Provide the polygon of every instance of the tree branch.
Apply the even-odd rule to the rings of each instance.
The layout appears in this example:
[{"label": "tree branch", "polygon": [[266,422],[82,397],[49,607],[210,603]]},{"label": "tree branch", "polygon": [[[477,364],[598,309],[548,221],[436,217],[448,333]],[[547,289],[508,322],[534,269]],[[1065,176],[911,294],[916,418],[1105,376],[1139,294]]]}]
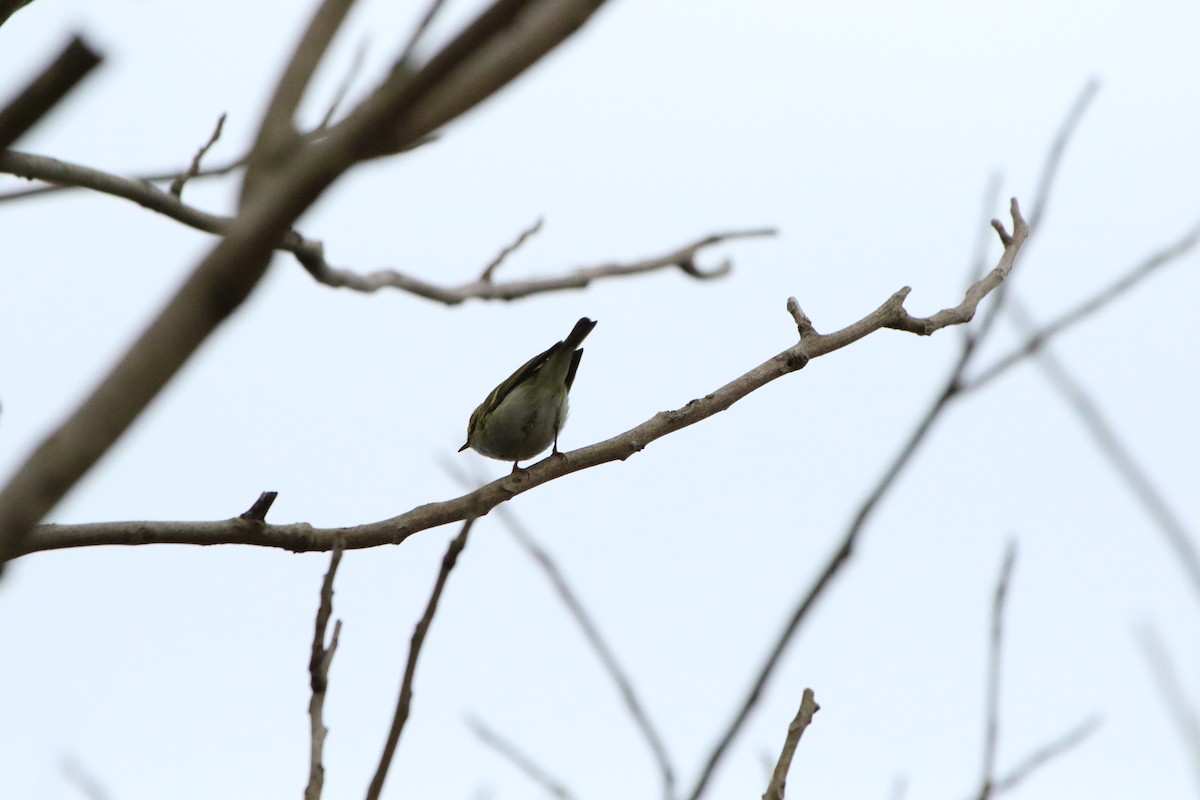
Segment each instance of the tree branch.
[{"label": "tree branch", "polygon": [[1085,320],[1114,301],[1162,268],[1180,259],[1193,250],[1200,241],[1200,221],[1179,239],[1162,249],[1152,254],[1112,283],[1049,323],[1029,332],[1025,342],[991,364],[961,386],[960,391],[965,393],[982,388],[1043,348],[1048,341]]},{"label": "tree branch", "polygon": [[[79,37],[73,37],[57,56],[4,107],[0,111],[0,153],[6,150],[40,120],[55,106],[87,75],[101,62],[101,56],[93,50]],[[13,8],[0,10],[0,25],[7,16],[21,6],[17,5]]]},{"label": "tree branch", "polygon": [[551,795],[562,800],[574,800],[574,795],[561,783],[547,773],[514,745],[501,737],[477,719],[468,718],[466,724],[480,740],[503,756],[513,764],[523,773]]},{"label": "tree branch", "polygon": [[324,767],[322,761],[324,741],[328,731],[323,722],[323,710],[328,681],[328,674],[339,641],[341,621],[336,621],[329,645],[325,646],[327,626],[332,613],[334,579],[343,554],[341,546],[335,543],[328,569],[322,584],[319,607],[316,618],[309,665],[311,694],[309,706],[310,726],[310,770],[308,783],[305,792],[305,800],[319,800],[324,785]]},{"label": "tree branch", "polygon": [[423,616],[417,624],[413,633],[409,653],[393,720],[378,767],[366,795],[367,800],[378,800],[398,744],[400,736],[410,714],[416,666],[427,634],[449,575],[456,565],[458,557],[466,545],[470,530],[475,520],[471,518],[466,520],[459,534],[450,544],[444,556],[440,570]]},{"label": "tree branch", "polygon": [[789,724],[784,744],[767,789],[763,796],[763,800],[784,800],[786,782],[795,750],[803,734],[816,712],[820,710],[820,706],[816,703],[811,689],[807,688],[803,690],[801,703],[793,721]]},{"label": "tree branch", "polygon": [[548,578],[563,604],[580,629],[610,678],[616,686],[625,706],[648,746],[659,770],[665,800],[673,800],[675,791],[675,772],[661,736],[656,729],[637,694],[627,673],[600,632],[598,627],[573,590],[551,555],[537,542],[505,504],[496,509],[503,523],[521,547],[534,561]]},{"label": "tree branch", "polygon": [[[70,547],[116,544],[186,543],[197,544],[250,544],[288,549],[297,552],[329,550],[336,536],[343,537],[347,550],[397,543],[422,530],[481,516],[512,497],[569,474],[612,461],[624,460],[645,449],[651,442],[715,415],[766,384],[803,368],[812,359],[833,353],[883,328],[920,329],[921,334],[932,332],[933,324],[910,316],[902,305],[910,290],[905,286],[869,315],[830,335],[812,332],[796,344],[711,393],[674,410],[661,412],[622,434],[596,444],[546,458],[533,465],[452,500],[425,504],[390,519],[351,527],[320,529],[301,523],[286,525],[251,524],[239,519],[210,522],[126,522],[67,525],[42,525],[14,551],[20,554]],[[1006,245],[997,267],[980,281],[994,286],[994,275],[1008,275],[1029,233],[1015,199],[1011,207],[1014,223],[1013,233],[1004,237]],[[973,287],[967,293],[977,303],[984,296]],[[970,318],[975,308],[963,308],[959,316]],[[952,324],[944,311],[934,317]]]},{"label": "tree branch", "polygon": [[[732,266],[728,260],[709,270],[700,270],[694,262],[699,251],[729,240],[776,235],[772,228],[711,234],[661,256],[626,263],[614,262],[571,270],[563,275],[499,282],[494,282],[486,271],[480,278],[457,286],[439,286],[391,269],[362,274],[330,265],[325,259],[323,242],[305,237],[293,230],[286,231],[276,245],[277,249],[292,253],[309,274],[324,285],[370,293],[386,288],[396,289],[449,305],[456,305],[470,299],[511,300],[549,292],[584,288],[596,280],[628,276],[677,267],[692,277],[703,280],[727,275]],[[218,235],[226,234],[238,219],[202,211],[185,203],[177,196],[142,180],[125,178],[80,165],[22,152],[9,151],[0,155],[0,171],[27,178],[73,185],[128,200],[195,229]],[[531,229],[493,261],[492,269],[536,230]]]},{"label": "tree branch", "polygon": [[1174,723],[1196,782],[1197,790],[1200,794],[1200,714],[1189,698],[1163,643],[1153,628],[1147,625],[1138,631],[1139,645],[1149,665],[1164,708]]},{"label": "tree branch", "polygon": [[33,0],[0,0],[0,26],[2,26],[14,13],[30,3]]},{"label": "tree branch", "polygon": [[987,800],[993,793],[996,755],[998,746],[1000,683],[1002,669],[1004,608],[1017,551],[1015,542],[1009,542],[995,587],[991,617],[991,632],[987,673],[985,737],[979,790],[976,796],[977,800]]},{"label": "tree branch", "polygon": [[[1084,425],[1101,453],[1115,470],[1153,521],[1182,568],[1195,599],[1200,600],[1200,555],[1194,537],[1129,449],[1122,441],[1115,428],[1084,388],[1049,349],[1044,347],[1036,350],[1037,362],[1048,380]],[[1028,336],[1034,329],[1032,321],[1021,306],[1013,304],[1009,314]]]},{"label": "tree branch", "polygon": [[199,148],[186,171],[180,174],[173,180],[168,189],[168,193],[179,199],[186,183],[199,174],[201,169],[200,165],[203,158],[219,139],[226,119],[226,113],[221,113],[212,133],[206,143]]},{"label": "tree branch", "polygon": [[992,787],[992,795],[994,796],[1013,789],[1040,767],[1081,744],[1099,728],[1101,721],[1097,718],[1091,718],[1084,721],[1057,739],[1052,741],[1033,752],[1024,760],[1002,777],[995,780]]}]

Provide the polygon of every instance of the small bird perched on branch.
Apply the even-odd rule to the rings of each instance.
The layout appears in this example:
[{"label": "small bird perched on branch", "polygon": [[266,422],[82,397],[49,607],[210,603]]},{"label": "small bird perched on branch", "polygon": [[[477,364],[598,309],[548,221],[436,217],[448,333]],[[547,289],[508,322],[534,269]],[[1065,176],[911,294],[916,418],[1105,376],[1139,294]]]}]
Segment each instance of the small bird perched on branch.
[{"label": "small bird perched on branch", "polygon": [[597,323],[585,317],[579,320],[565,340],[558,342],[526,363],[492,391],[470,416],[466,442],[458,452],[470,448],[487,457],[513,462],[513,472],[517,472],[519,461],[531,458],[553,444],[553,454],[558,454],[557,438],[566,420],[568,409],[568,394],[573,383],[583,351],[579,346]]}]

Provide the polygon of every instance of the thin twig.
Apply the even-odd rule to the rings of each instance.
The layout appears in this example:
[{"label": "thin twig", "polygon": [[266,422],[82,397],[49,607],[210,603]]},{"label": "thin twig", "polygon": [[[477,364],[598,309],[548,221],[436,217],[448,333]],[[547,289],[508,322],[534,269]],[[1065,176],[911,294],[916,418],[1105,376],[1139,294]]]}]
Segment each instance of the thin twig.
[{"label": "thin twig", "polygon": [[731,263],[727,260],[712,268],[701,270],[694,265],[697,251],[734,239],[770,236],[776,234],[772,228],[726,232],[709,235],[664,255],[632,262],[612,262],[571,270],[561,275],[500,282],[479,279],[454,286],[440,286],[392,269],[386,269],[364,274],[332,266],[326,261],[320,243],[307,240],[294,241],[286,240],[280,246],[294,253],[304,268],[319,282],[329,286],[369,293],[388,288],[402,290],[423,298],[450,305],[456,305],[471,299],[507,301],[547,292],[585,288],[596,280],[641,274],[677,267],[692,277],[704,280],[722,277],[731,271]]},{"label": "thin twig", "polygon": [[557,564],[546,550],[537,542],[505,504],[496,509],[501,520],[522,548],[543,571],[616,687],[629,713],[646,742],[657,765],[663,785],[663,797],[672,800],[675,792],[675,772],[661,736],[651,721],[626,672],[601,634],[596,624],[571,587]]},{"label": "thin twig", "polygon": [[514,252],[518,249],[531,237],[541,230],[544,219],[539,217],[530,227],[521,232],[515,240],[500,251],[497,255],[484,269],[480,277],[481,281],[490,283],[495,270]]},{"label": "thin twig", "polygon": [[1028,219],[1031,229],[1038,230],[1044,216],[1052,189],[1067,146],[1074,137],[1077,128],[1099,89],[1100,83],[1094,78],[1087,82],[1076,98],[1053,141],[1039,174],[1039,182]]},{"label": "thin twig", "polygon": [[1004,637],[1003,632],[1003,621],[1006,598],[1016,558],[1017,550],[1015,541],[1009,541],[995,588],[991,613],[991,630],[987,668],[986,709],[985,732],[980,786],[976,796],[977,800],[988,800],[994,789],[996,756],[998,748],[1000,691]]},{"label": "thin twig", "polygon": [[[38,196],[68,191],[90,189],[94,187],[73,183],[50,183],[50,184],[0,193],[0,203],[25,199]],[[199,169],[193,177],[195,179],[224,176],[244,166],[246,157],[242,156],[235,160],[227,161],[219,166]],[[182,170],[178,168],[169,169],[124,179],[141,184],[157,183],[173,180],[178,177]],[[37,177],[24,176],[14,172],[19,177],[27,177],[31,180],[45,180]]]},{"label": "thin twig", "polygon": [[960,390],[964,393],[982,388],[1042,348],[1048,341],[1085,320],[1111,303],[1165,266],[1173,263],[1192,251],[1200,241],[1200,221],[1176,241],[1147,257],[1114,281],[1051,322],[1038,328],[1026,336],[1025,342],[989,365],[977,375],[963,384]]},{"label": "thin twig", "polygon": [[[774,229],[754,229],[710,234],[660,256],[629,262],[612,262],[570,270],[561,275],[499,282],[483,278],[454,286],[440,286],[392,269],[386,269],[364,274],[330,265],[325,257],[323,242],[307,238],[295,230],[284,232],[276,245],[277,249],[292,253],[304,269],[318,282],[331,287],[370,293],[384,289],[395,289],[448,305],[456,305],[472,299],[508,301],[543,293],[586,288],[594,281],[642,274],[676,267],[691,277],[702,280],[722,277],[732,271],[729,259],[709,269],[699,269],[695,262],[699,251],[732,240],[776,235]],[[0,154],[0,171],[23,177],[85,188],[133,202],[195,229],[225,236],[237,219],[203,211],[142,179],[125,178],[81,165],[23,152],[10,151]]]},{"label": "thin twig", "polygon": [[1081,744],[1101,727],[1099,718],[1093,717],[1084,721],[1058,738],[1036,750],[1006,774],[993,782],[991,795],[995,796],[1013,789],[1040,767]]},{"label": "thin twig", "polygon": [[[661,735],[651,721],[643,703],[638,696],[627,671],[619,662],[612,648],[604,639],[591,615],[585,608],[560,567],[547,550],[543,548],[507,504],[502,504],[496,511],[502,523],[525,552],[544,573],[569,613],[579,627],[610,678],[616,686],[626,707],[647,744],[660,772],[665,800],[673,800],[675,793],[675,771]],[[473,479],[453,461],[446,459],[443,463],[444,469],[466,489],[484,485],[487,481],[477,473]]]},{"label": "thin twig", "polygon": [[805,730],[820,707],[815,701],[811,688],[804,688],[799,708],[795,717],[789,725],[785,741],[766,791],[763,795],[763,800],[784,800],[787,777],[796,748]]},{"label": "thin twig", "polygon": [[72,758],[65,758],[62,763],[62,770],[65,777],[89,800],[110,800],[110,795],[102,783],[76,760]]},{"label": "thin twig", "polygon": [[[1123,443],[1116,430],[1080,383],[1072,376],[1065,366],[1048,348],[1042,347],[1036,351],[1037,362],[1048,380],[1084,425],[1101,453],[1115,470],[1153,521],[1181,566],[1196,599],[1200,601],[1200,556],[1192,534],[1138,462],[1131,450]],[[1027,336],[1034,332],[1035,326],[1023,307],[1014,302],[1010,311],[1011,317]]]},{"label": "thin twig", "polygon": [[187,182],[198,175],[200,171],[200,165],[203,158],[219,139],[226,119],[226,113],[222,113],[219,117],[212,133],[207,141],[195,154],[187,170],[175,178],[169,186],[168,193],[179,199],[183,189]]},{"label": "thin twig", "polygon": [[414,55],[415,49],[433,21],[444,5],[444,0],[431,0],[420,20],[411,33],[398,59],[396,64],[404,65],[408,64]]},{"label": "thin twig", "polygon": [[278,169],[285,159],[285,155],[300,144],[302,138],[295,126],[295,115],[316,70],[356,0],[322,0],[310,20],[283,73],[267,106],[249,157],[246,176],[243,182],[241,204],[245,205],[249,197],[254,194],[265,177]]},{"label": "thin twig", "polygon": [[340,620],[336,621],[329,645],[325,645],[328,623],[332,613],[334,579],[343,554],[341,544],[335,544],[328,569],[322,583],[319,606],[315,622],[309,665],[311,696],[309,705],[310,727],[310,772],[304,800],[319,800],[324,785],[323,747],[328,731],[323,721],[323,710],[328,682],[329,670],[337,648],[342,624]]},{"label": "thin twig", "polygon": [[351,64],[334,94],[325,114],[313,134],[309,134],[310,137],[329,128],[333,124],[333,119],[348,93],[350,88],[364,64],[368,45],[367,40],[363,39],[356,49]]},{"label": "thin twig", "polygon": [[465,521],[459,534],[451,542],[445,554],[432,592],[423,615],[414,630],[393,720],[380,761],[366,795],[367,800],[378,800],[402,732],[410,714],[416,668],[423,645],[448,578],[466,544],[470,530],[475,520],[471,518]]},{"label": "thin twig", "polygon": [[[702,421],[721,412],[768,383],[802,369],[810,360],[844,348],[883,328],[898,326],[898,319],[912,319],[902,305],[910,290],[906,287],[893,294],[873,312],[837,332],[810,335],[723,386],[674,410],[660,412],[641,424],[608,440],[570,452],[559,453],[452,500],[424,504],[390,519],[344,528],[320,529],[301,523],[286,525],[249,525],[237,519],[212,522],[113,522],[76,525],[41,525],[13,548],[14,555],[59,548],[111,544],[189,543],[194,544],[237,543],[279,547],[297,552],[328,550],[335,535],[343,537],[348,550],[397,543],[420,531],[479,516],[520,494],[563,476],[604,463],[626,459],[645,449],[651,442]],[[1022,248],[1026,227],[1014,202],[1014,231],[1000,259],[999,272],[1006,274]],[[934,316],[946,322],[945,311]],[[853,546],[853,534],[843,550]]]},{"label": "thin twig", "polygon": [[490,729],[478,719],[468,718],[465,723],[481,741],[503,756],[534,782],[551,795],[562,800],[574,800],[574,795],[560,782],[551,776],[514,745]]},{"label": "thin twig", "polygon": [[1200,792],[1200,717],[1195,706],[1188,696],[1164,645],[1154,629],[1147,625],[1137,631],[1141,649],[1148,662],[1163,705],[1176,727],[1193,774],[1198,792]]},{"label": "thin twig", "polygon": [[79,37],[73,37],[54,59],[17,93],[7,105],[0,109],[0,153],[6,150],[50,111],[86,76],[102,61],[101,56]]}]

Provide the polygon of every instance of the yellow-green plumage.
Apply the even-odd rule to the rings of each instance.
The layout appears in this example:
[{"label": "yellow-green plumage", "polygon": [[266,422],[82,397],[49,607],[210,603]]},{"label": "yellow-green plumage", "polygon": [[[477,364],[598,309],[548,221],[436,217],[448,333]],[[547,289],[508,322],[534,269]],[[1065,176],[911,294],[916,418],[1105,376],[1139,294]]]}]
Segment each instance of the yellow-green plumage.
[{"label": "yellow-green plumage", "polygon": [[514,471],[519,461],[531,458],[553,444],[557,454],[557,437],[566,419],[568,408],[568,393],[573,383],[583,351],[578,347],[597,323],[585,317],[578,321],[568,337],[531,359],[493,390],[485,400],[472,414],[468,426],[467,441],[459,451],[471,448],[488,457],[514,462]]}]

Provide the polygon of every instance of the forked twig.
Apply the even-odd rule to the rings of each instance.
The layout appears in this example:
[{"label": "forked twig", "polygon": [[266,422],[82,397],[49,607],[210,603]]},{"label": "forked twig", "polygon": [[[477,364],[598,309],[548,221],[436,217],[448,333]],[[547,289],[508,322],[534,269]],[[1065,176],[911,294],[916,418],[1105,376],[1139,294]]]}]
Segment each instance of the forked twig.
[{"label": "forked twig", "polygon": [[329,644],[325,645],[327,628],[332,612],[334,579],[343,554],[341,546],[336,544],[331,555],[331,560],[320,590],[320,601],[315,623],[309,665],[311,696],[309,705],[310,727],[310,771],[305,793],[305,800],[320,800],[324,782],[323,747],[328,731],[323,721],[323,711],[330,667],[337,648],[342,624],[340,620],[336,621]]}]

